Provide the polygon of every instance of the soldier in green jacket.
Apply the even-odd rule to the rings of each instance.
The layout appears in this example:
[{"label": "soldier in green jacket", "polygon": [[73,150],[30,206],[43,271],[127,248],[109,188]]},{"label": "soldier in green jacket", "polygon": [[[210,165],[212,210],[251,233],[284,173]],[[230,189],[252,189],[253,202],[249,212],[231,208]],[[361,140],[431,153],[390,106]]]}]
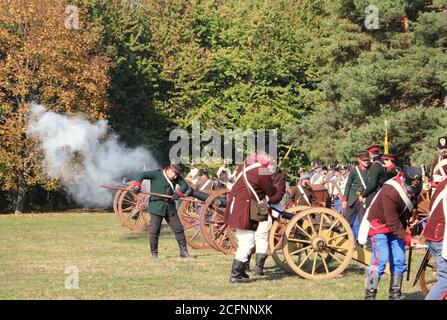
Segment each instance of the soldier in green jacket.
[{"label": "soldier in green jacket", "polygon": [[368,152],[371,158],[371,162],[367,177],[366,188],[363,192],[360,201],[365,203],[366,209],[370,204],[374,197],[386,181],[387,179],[387,175],[385,167],[383,160],[380,155],[380,149],[376,144],[368,148]]},{"label": "soldier in green jacket", "polygon": [[[369,155],[365,152],[363,152],[358,155],[358,165],[353,167],[350,172],[346,183],[344,195],[342,199],[342,208],[345,209],[344,215],[347,220],[353,228],[356,217],[358,217],[359,224],[364,215],[363,203],[359,201],[359,197],[366,187],[366,179],[368,171],[369,161]],[[355,236],[357,233],[355,229]]]},{"label": "soldier in green jacket", "polygon": [[[150,246],[152,257],[157,259],[158,255],[158,241],[162,222],[164,218],[174,233],[180,249],[180,257],[185,258],[189,256],[183,227],[178,217],[175,205],[175,201],[184,196],[188,196],[191,191],[187,183],[180,175],[182,171],[178,166],[171,164],[163,170],[154,170],[142,172],[136,176],[134,187],[134,193],[139,193],[141,189],[141,184],[143,179],[151,180],[151,192],[166,195],[172,196],[172,199],[153,196],[150,197],[148,209],[151,216],[150,238]],[[176,190],[177,185],[180,187]]]}]

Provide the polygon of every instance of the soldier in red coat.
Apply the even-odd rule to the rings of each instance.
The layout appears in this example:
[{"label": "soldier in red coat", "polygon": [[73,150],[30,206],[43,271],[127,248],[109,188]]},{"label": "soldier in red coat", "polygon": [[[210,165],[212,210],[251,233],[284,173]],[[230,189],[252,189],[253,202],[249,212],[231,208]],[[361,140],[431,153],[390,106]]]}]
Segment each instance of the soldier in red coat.
[{"label": "soldier in red coat", "polygon": [[[230,227],[236,229],[236,237],[238,242],[238,246],[232,266],[230,282],[235,283],[244,283],[249,282],[249,278],[246,272],[248,265],[248,258],[255,245],[255,233],[259,223],[250,219],[250,215],[251,199],[257,196],[262,202],[266,196],[273,197],[276,192],[271,176],[272,172],[268,169],[270,158],[264,154],[260,155],[256,154],[250,157],[244,164],[241,164],[237,170],[235,182],[230,192],[224,216],[224,223]],[[244,170],[248,181],[256,194],[257,195],[253,195],[243,176]]]},{"label": "soldier in red coat", "polygon": [[369,270],[365,295],[365,300],[371,300],[375,299],[378,285],[383,274],[388,260],[390,265],[391,278],[389,292],[389,296],[390,300],[399,300],[402,294],[401,290],[403,275],[406,270],[405,255],[405,245],[415,246],[419,241],[406,233],[406,229],[410,215],[417,204],[417,200],[422,187],[422,174],[417,167],[406,167],[404,171],[386,182],[373,199],[370,206],[367,210],[360,227],[358,240],[360,244],[366,244],[366,236],[370,236],[372,241],[372,256]]},{"label": "soldier in red coat", "polygon": [[438,283],[432,287],[425,300],[441,300],[446,299],[447,295],[447,244],[446,246],[447,231],[445,222],[447,217],[447,180],[443,180],[437,187],[431,199],[430,209],[430,217],[424,229],[423,233],[430,251],[436,262],[436,266],[438,277]]}]

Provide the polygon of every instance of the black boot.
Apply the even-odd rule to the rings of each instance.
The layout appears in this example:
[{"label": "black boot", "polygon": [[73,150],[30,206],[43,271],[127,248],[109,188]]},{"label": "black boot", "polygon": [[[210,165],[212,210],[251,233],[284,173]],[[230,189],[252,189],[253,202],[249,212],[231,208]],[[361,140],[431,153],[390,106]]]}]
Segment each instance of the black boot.
[{"label": "black boot", "polygon": [[250,269],[250,263],[252,255],[252,253],[251,253],[248,255],[248,259],[246,263],[246,269],[244,270],[248,271],[252,271]]},{"label": "black boot", "polygon": [[268,256],[268,254],[263,254],[257,253],[256,256],[255,274],[255,275],[262,276],[264,275],[264,268],[265,262]]},{"label": "black boot", "polygon": [[241,275],[245,278],[249,279],[249,275],[245,272],[250,269],[249,268],[250,260],[246,260],[248,261],[244,262],[244,265],[241,271]]},{"label": "black boot", "polygon": [[191,257],[188,252],[187,248],[187,244],[185,239],[183,239],[178,241],[180,251],[179,252],[179,256],[182,258],[189,258]]},{"label": "black boot", "polygon": [[236,259],[233,260],[233,261],[230,279],[231,284],[232,283],[247,283],[250,281],[248,277],[248,275],[244,276],[246,266],[246,262],[242,262]]},{"label": "black boot", "polygon": [[376,276],[369,275],[367,281],[365,293],[365,300],[375,300],[377,292],[377,290],[380,279]]},{"label": "black boot", "polygon": [[151,253],[151,257],[154,259],[158,258],[158,238],[157,240],[153,239],[151,239],[150,246]]},{"label": "black boot", "polygon": [[389,292],[389,300],[401,300],[402,294],[401,290],[402,286],[403,275],[401,274],[397,274],[399,275],[393,274],[395,275],[391,275],[390,285]]}]

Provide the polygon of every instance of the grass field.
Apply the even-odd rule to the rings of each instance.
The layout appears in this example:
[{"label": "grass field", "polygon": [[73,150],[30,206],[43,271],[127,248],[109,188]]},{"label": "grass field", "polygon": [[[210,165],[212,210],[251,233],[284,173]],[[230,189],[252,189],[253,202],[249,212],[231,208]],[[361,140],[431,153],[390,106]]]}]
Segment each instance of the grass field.
[{"label": "grass field", "polygon": [[[63,214],[29,214],[17,216],[4,215],[0,217],[0,299],[224,299],[314,299],[318,300],[335,299],[362,299],[364,293],[365,267],[353,262],[341,276],[331,280],[311,281],[287,274],[278,269],[271,258],[267,260],[265,276],[249,284],[230,284],[228,280],[232,258],[212,250],[190,250],[195,259],[178,259],[178,247],[171,230],[164,223],[161,235],[158,260],[149,259],[147,234],[134,233],[123,227],[113,213],[65,213]],[[64,273],[68,266],[76,266],[79,271],[79,289],[65,289],[65,281],[68,274]],[[423,299],[419,287],[411,288],[410,282],[404,282],[405,299]],[[379,288],[378,299],[387,299],[389,277],[385,275]],[[417,263],[413,262],[412,279],[416,271]],[[422,255],[418,252],[417,259]]]}]

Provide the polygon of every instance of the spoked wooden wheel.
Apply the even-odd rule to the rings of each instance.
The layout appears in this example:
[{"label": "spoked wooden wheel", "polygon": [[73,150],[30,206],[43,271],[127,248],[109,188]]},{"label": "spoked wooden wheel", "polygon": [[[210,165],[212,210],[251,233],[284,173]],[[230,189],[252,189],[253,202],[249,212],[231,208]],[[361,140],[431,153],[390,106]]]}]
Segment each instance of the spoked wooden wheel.
[{"label": "spoked wooden wheel", "polygon": [[141,232],[149,230],[150,220],[150,215],[146,212],[147,206],[147,198],[141,195],[137,195],[131,191],[126,190],[121,193],[119,197],[117,208],[118,212],[118,216],[125,226],[129,228],[133,231]]},{"label": "spoked wooden wheel", "polygon": [[436,262],[430,252],[427,265],[422,272],[419,281],[422,293],[426,296],[430,290],[432,286],[436,284],[438,282],[437,275]]},{"label": "spoked wooden wheel", "polygon": [[120,215],[118,208],[118,206],[119,198],[122,192],[122,190],[117,190],[114,197],[113,202],[113,209],[118,218],[121,220]]},{"label": "spoked wooden wheel", "polygon": [[230,191],[226,189],[222,189],[212,193],[208,198],[202,210],[202,214],[200,216],[200,225],[201,231],[203,236],[210,246],[219,251],[221,249],[215,244],[213,230],[212,232],[211,227],[214,222],[212,219],[215,219],[215,213],[220,214],[222,217],[224,213],[224,208],[219,208],[217,203],[216,198],[221,197],[225,198]]},{"label": "spoked wooden wheel", "polygon": [[234,238],[233,234],[233,230],[223,223],[223,215],[219,214],[220,213],[215,212],[211,218],[210,230],[213,237],[213,241],[215,245],[219,250],[225,254],[229,255],[234,253],[237,247],[237,244]]},{"label": "spoked wooden wheel", "polygon": [[[280,218],[282,219],[277,220],[272,223],[272,227],[269,234],[269,250],[272,257],[276,264],[283,270],[289,273],[294,273],[292,269],[288,266],[287,262],[283,253],[283,247],[285,242],[283,237],[285,232],[286,226],[289,220]],[[307,209],[311,208],[307,206],[297,206],[288,209],[286,212],[293,213]]]},{"label": "spoked wooden wheel", "polygon": [[272,257],[276,264],[283,270],[288,273],[294,273],[292,269],[288,265],[285,259],[283,252],[284,239],[283,236],[286,226],[287,221],[280,219],[282,220],[277,220],[272,223],[272,227],[269,236],[269,249]]},{"label": "spoked wooden wheel", "polygon": [[[200,203],[193,201],[183,200],[181,204],[178,209],[178,215],[182,224],[183,225],[187,243],[194,249],[202,249],[210,246],[209,245],[203,236],[201,232],[200,223],[200,212],[204,210],[204,203]],[[191,200],[195,200],[192,197]]]},{"label": "spoked wooden wheel", "polygon": [[354,249],[354,238],[353,233],[348,223],[340,214],[333,210],[326,208],[311,208],[301,212],[294,216],[288,224],[284,234],[286,243],[284,245],[283,251],[288,264],[294,272],[306,279],[326,279],[335,277],[343,271],[348,265],[352,257]]}]

